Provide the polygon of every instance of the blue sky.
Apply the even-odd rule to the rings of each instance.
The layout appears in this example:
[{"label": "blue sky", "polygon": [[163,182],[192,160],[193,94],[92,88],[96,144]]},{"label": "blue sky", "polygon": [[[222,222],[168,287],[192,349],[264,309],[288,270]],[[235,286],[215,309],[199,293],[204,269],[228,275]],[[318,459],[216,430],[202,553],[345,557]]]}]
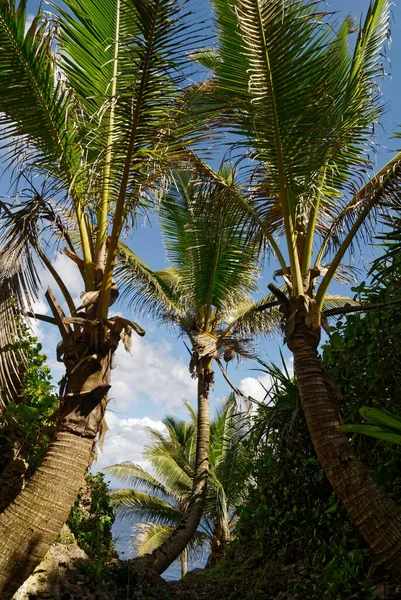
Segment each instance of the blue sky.
[{"label": "blue sky", "polygon": [[[145,317],[133,316],[147,331],[144,339],[134,338],[132,356],[127,355],[121,347],[117,352],[116,367],[112,374],[113,385],[108,419],[110,431],[105,443],[104,452],[98,461],[101,467],[119,460],[140,460],[142,447],[146,437],[145,426],[150,425],[160,428],[160,419],[168,413],[185,416],[185,411],[182,406],[183,397],[193,402],[195,398],[196,382],[190,378],[188,370],[189,356],[181,339],[177,339],[173,332],[167,331]],[[390,75],[386,77],[381,86],[389,109],[383,119],[383,129],[378,129],[379,150],[376,159],[378,168],[386,162],[397,147],[397,141],[390,139],[391,133],[401,121],[399,106],[401,94],[401,61],[396,58],[401,56],[401,3],[393,6],[392,41],[385,60],[385,68]],[[156,220],[152,218],[139,223],[134,235],[133,249],[152,267],[158,269],[167,266]],[[256,379],[259,375],[253,370],[257,365],[249,361],[237,367],[230,365],[229,373],[233,381],[249,393],[261,395],[262,389]],[[55,347],[58,340],[57,332],[40,323],[37,330],[45,351],[49,358],[56,382],[61,378],[62,368],[55,360]],[[332,0],[326,3],[327,8],[339,13],[340,19],[350,12],[358,16],[367,9],[368,0]],[[73,265],[64,257],[58,255],[56,262],[64,278],[72,288],[74,297],[79,298],[80,284]],[[282,347],[282,340],[259,340],[260,356],[265,360],[279,361],[279,352]],[[221,379],[220,374],[216,372],[216,386],[213,395],[213,402],[224,397],[228,391],[227,386]],[[0,180],[0,194],[5,195],[10,192],[6,174]],[[262,282],[262,291],[266,292],[266,284],[272,280],[272,271],[267,267]],[[39,5],[38,1],[28,1],[28,12],[34,15]],[[367,264],[368,252],[356,259],[362,267]],[[203,16],[208,12],[207,4],[198,2]],[[43,280],[44,286],[53,285],[48,275],[44,274]],[[124,306],[120,304],[115,309],[129,316]],[[45,304],[40,301],[38,308],[46,312]],[[43,4],[45,11],[50,7]]]}]

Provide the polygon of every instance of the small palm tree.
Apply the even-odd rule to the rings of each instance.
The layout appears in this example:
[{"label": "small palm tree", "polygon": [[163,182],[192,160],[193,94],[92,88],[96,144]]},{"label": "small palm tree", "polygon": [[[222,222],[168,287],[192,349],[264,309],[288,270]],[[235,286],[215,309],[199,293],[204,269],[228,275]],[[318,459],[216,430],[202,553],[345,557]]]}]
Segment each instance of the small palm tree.
[{"label": "small palm tree", "polygon": [[[144,450],[144,456],[151,462],[154,476],[130,462],[114,465],[104,470],[108,473],[135,488],[111,491],[110,495],[119,515],[135,523],[134,544],[138,556],[150,553],[168,540],[185,515],[191,496],[196,454],[197,415],[187,403],[192,419],[190,423],[170,417],[163,419],[167,433],[149,429],[152,441]],[[193,556],[208,543],[211,550],[211,562],[223,556],[236,518],[234,513],[245,497],[247,480],[246,460],[244,447],[240,442],[246,433],[247,418],[238,413],[234,398],[230,397],[220,409],[211,424],[209,481],[204,513],[197,529],[180,556],[182,577],[186,575],[188,554]]]},{"label": "small palm tree", "polygon": [[383,49],[389,34],[389,0],[371,0],[363,23],[358,27],[350,16],[336,28],[318,2],[305,0],[213,0],[218,40],[215,48],[199,53],[198,60],[214,72],[206,88],[204,103],[210,98],[215,112],[220,105],[219,125],[236,134],[235,146],[242,144],[257,162],[253,196],[249,196],[245,205],[229,199],[263,236],[280,266],[276,274],[284,278],[284,291],[269,285],[283,311],[286,343],[294,355],[295,373],[310,434],[321,464],[336,493],[365,539],[385,563],[397,573],[401,574],[401,511],[371,479],[341,431],[317,352],[324,320],[323,304],[333,279],[343,279],[348,272],[342,261],[365,234],[369,240],[379,215],[398,197],[401,177],[401,153],[396,153],[385,166],[375,173],[368,153],[373,144],[374,129],[383,112],[383,103],[377,80],[382,74]]},{"label": "small palm tree", "polygon": [[232,167],[225,165],[218,174],[200,179],[188,172],[175,172],[173,187],[162,201],[160,209],[160,222],[168,257],[173,265],[162,271],[154,271],[125,246],[120,243],[116,275],[123,285],[121,290],[129,296],[134,308],[152,313],[161,322],[174,327],[189,340],[190,372],[198,381],[197,441],[192,493],[182,523],[164,545],[153,552],[152,560],[159,572],[163,572],[183,551],[199,525],[204,507],[209,467],[209,438],[210,432],[209,395],[214,382],[213,362],[230,361],[234,356],[248,358],[254,356],[250,338],[259,331],[268,332],[279,314],[262,310],[272,295],[257,302],[252,301],[251,294],[255,289],[259,270],[255,262],[257,255],[257,245],[248,243],[245,235],[238,228],[237,212],[217,202],[211,203],[211,198],[217,199],[227,192],[241,195],[242,191],[235,181]]}]

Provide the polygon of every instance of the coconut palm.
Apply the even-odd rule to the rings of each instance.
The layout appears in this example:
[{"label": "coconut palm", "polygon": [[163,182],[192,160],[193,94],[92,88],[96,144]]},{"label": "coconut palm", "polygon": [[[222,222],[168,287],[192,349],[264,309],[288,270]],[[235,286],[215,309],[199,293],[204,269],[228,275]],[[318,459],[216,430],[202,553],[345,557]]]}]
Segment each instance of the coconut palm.
[{"label": "coconut palm", "polygon": [[[130,461],[105,468],[107,473],[135,488],[111,491],[110,495],[120,517],[131,520],[136,526],[134,530],[134,546],[139,556],[152,552],[169,538],[184,516],[191,498],[196,454],[197,415],[187,403],[191,418],[190,423],[169,416],[163,420],[167,432],[149,429],[152,442],[144,448],[144,457],[152,464],[153,476]],[[230,397],[222,406],[211,423],[210,448],[209,455],[210,465],[205,509],[197,530],[180,556],[182,577],[186,575],[188,554],[195,556],[206,544],[210,545],[212,562],[222,557],[230,538],[230,533],[236,519],[235,512],[246,495],[247,475],[245,449],[241,441],[246,434],[248,419],[243,413],[239,413],[234,397]]]},{"label": "coconut palm", "polygon": [[233,168],[226,164],[219,173],[201,180],[189,172],[176,172],[171,190],[162,201],[160,209],[160,221],[168,258],[173,265],[162,271],[154,271],[125,246],[120,243],[116,276],[120,281],[123,294],[128,295],[135,310],[146,310],[161,322],[172,326],[189,340],[190,372],[197,380],[197,443],[192,492],[183,521],[163,546],[152,553],[152,561],[157,571],[162,572],[180,555],[198,527],[204,507],[209,465],[209,437],[210,431],[209,398],[214,381],[213,362],[230,361],[235,357],[250,358],[254,355],[250,338],[259,331],[269,331],[276,320],[278,314],[262,310],[272,295],[255,302],[250,297],[255,289],[259,269],[255,262],[258,246],[248,243],[247,237],[238,229],[237,214],[218,202],[211,203],[211,198],[219,198],[223,193],[242,194],[241,187],[235,182]]},{"label": "coconut palm", "polygon": [[401,171],[401,153],[397,154],[377,173],[373,172],[369,152],[373,145],[374,128],[383,111],[383,102],[377,82],[382,72],[382,57],[389,30],[389,1],[373,0],[360,27],[352,17],[337,25],[317,1],[300,0],[213,0],[218,40],[217,46],[199,54],[196,59],[214,71],[206,93],[222,110],[220,123],[236,135],[235,145],[249,148],[258,165],[255,173],[253,202],[237,203],[237,208],[263,233],[281,269],[275,274],[284,278],[285,291],[270,286],[284,315],[286,344],[294,355],[295,372],[303,408],[317,455],[337,495],[377,556],[396,572],[401,573],[401,511],[370,478],[339,428],[339,422],[317,352],[323,320],[323,302],[334,279],[343,279],[348,272],[342,263],[365,234],[369,240],[378,216],[388,204],[397,200]]},{"label": "coconut palm", "polygon": [[[133,223],[139,210],[149,207],[161,173],[165,172],[170,159],[178,159],[183,138],[189,130],[187,110],[183,119],[182,90],[189,52],[198,36],[193,25],[189,25],[185,0],[109,0],[99,3],[93,0],[65,0],[56,20],[39,12],[30,24],[26,16],[26,0],[0,0],[0,133],[3,162],[11,168],[16,186],[15,199],[1,201],[1,284],[0,371],[2,390],[13,386],[21,358],[10,343],[17,334],[13,310],[30,312],[30,300],[38,294],[38,260],[51,275],[67,308],[67,316],[50,289],[46,295],[53,316],[43,318],[58,327],[62,340],[57,349],[58,358],[66,367],[57,435],[44,462],[17,499],[0,518],[0,596],[9,598],[43,557],[65,521],[79,489],[105,409],[110,382],[111,359],[122,336],[127,340],[133,331],[144,333],[135,323],[109,315],[109,308],[118,295],[118,285],[113,276],[118,245],[123,229]],[[60,248],[77,267],[82,281],[82,306],[76,307],[63,277],[54,267],[54,252]]]}]

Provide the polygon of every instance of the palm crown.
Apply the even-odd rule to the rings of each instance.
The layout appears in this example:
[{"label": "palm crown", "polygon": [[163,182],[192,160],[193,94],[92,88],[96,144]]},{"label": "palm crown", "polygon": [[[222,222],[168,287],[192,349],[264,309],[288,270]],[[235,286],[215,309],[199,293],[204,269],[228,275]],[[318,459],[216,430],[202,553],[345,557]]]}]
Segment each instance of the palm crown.
[{"label": "palm crown", "polygon": [[[205,96],[220,104],[223,115],[218,121],[241,137],[245,146],[251,146],[253,157],[258,161],[256,193],[246,209],[242,204],[237,206],[242,213],[246,210],[253,223],[263,232],[280,263],[281,271],[294,296],[313,292],[316,277],[324,276],[315,299],[320,310],[330,283],[335,276],[341,276],[340,262],[363,230],[368,228],[377,211],[396,196],[401,167],[401,155],[397,154],[382,170],[361,187],[371,166],[367,153],[372,147],[373,129],[384,109],[376,79],[382,74],[382,51],[388,36],[389,4],[387,0],[376,0],[371,3],[364,23],[358,28],[350,16],[336,30],[317,2],[285,0],[237,0],[230,4],[223,0],[214,0],[218,41],[216,48],[197,53],[196,59],[214,71]],[[285,245],[279,242],[284,233]]]},{"label": "palm crown", "polygon": [[[76,317],[76,308],[67,289],[52,263],[54,250],[61,246],[69,258],[78,265],[83,280],[82,289],[90,295],[84,307],[91,306],[95,317],[105,318],[117,292],[113,274],[118,241],[125,226],[131,224],[140,208],[149,206],[158,180],[171,162],[179,158],[186,131],[189,135],[194,129],[182,118],[184,102],[182,91],[189,51],[197,39],[197,32],[190,24],[190,17],[184,3],[161,0],[132,1],[110,0],[100,5],[92,0],[67,0],[57,17],[48,17],[39,12],[26,31],[26,0],[6,0],[0,4],[0,58],[2,66],[0,77],[0,122],[4,156],[16,175],[17,192],[23,194],[14,202],[2,202],[1,287],[2,314],[9,318],[11,303],[16,302],[23,313],[33,297],[37,296],[39,283],[34,254],[54,276],[72,317]],[[11,328],[9,324],[2,338],[3,346],[10,343]],[[2,359],[7,369],[17,371],[12,357]]]},{"label": "palm crown", "polygon": [[[250,336],[261,331],[268,333],[277,321],[278,314],[261,310],[272,297],[268,296],[254,303],[250,293],[256,290],[259,271],[257,263],[258,245],[252,244],[237,226],[236,212],[218,202],[223,187],[213,179],[200,181],[196,176],[187,172],[175,172],[173,185],[160,206],[160,222],[168,258],[173,265],[162,271],[154,271],[136,256],[127,246],[120,244],[116,272],[116,276],[122,284],[122,289],[136,309],[145,309],[163,322],[170,323],[188,336],[195,355],[219,358],[221,353],[228,361],[236,354],[243,357],[252,357]],[[232,167],[225,165],[216,176],[224,181],[230,192],[240,196],[243,192],[235,182]]]}]

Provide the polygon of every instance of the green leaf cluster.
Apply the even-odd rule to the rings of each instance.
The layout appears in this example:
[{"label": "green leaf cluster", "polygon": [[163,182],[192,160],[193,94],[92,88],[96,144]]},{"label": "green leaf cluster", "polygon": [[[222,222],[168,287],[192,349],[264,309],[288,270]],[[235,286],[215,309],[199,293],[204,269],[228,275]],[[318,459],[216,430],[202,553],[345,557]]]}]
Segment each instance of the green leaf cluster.
[{"label": "green leaf cluster", "polygon": [[80,491],[69,516],[67,523],[82,550],[94,561],[95,566],[91,573],[94,578],[103,577],[105,582],[105,570],[117,556],[113,543],[111,529],[115,518],[114,511],[109,495],[109,490],[102,473],[93,474],[88,472],[85,477],[85,485]]},{"label": "green leaf cluster", "polygon": [[20,366],[23,371],[22,386],[20,396],[8,403],[0,418],[0,424],[3,430],[3,434],[0,428],[0,435],[7,435],[7,426],[19,429],[25,436],[25,443],[28,450],[29,474],[38,466],[45,453],[55,428],[56,418],[59,402],[58,395],[53,385],[50,369],[46,363],[47,357],[43,354],[41,345],[28,329],[24,329],[20,340],[14,344],[20,352],[22,350],[26,358],[26,363]]}]

